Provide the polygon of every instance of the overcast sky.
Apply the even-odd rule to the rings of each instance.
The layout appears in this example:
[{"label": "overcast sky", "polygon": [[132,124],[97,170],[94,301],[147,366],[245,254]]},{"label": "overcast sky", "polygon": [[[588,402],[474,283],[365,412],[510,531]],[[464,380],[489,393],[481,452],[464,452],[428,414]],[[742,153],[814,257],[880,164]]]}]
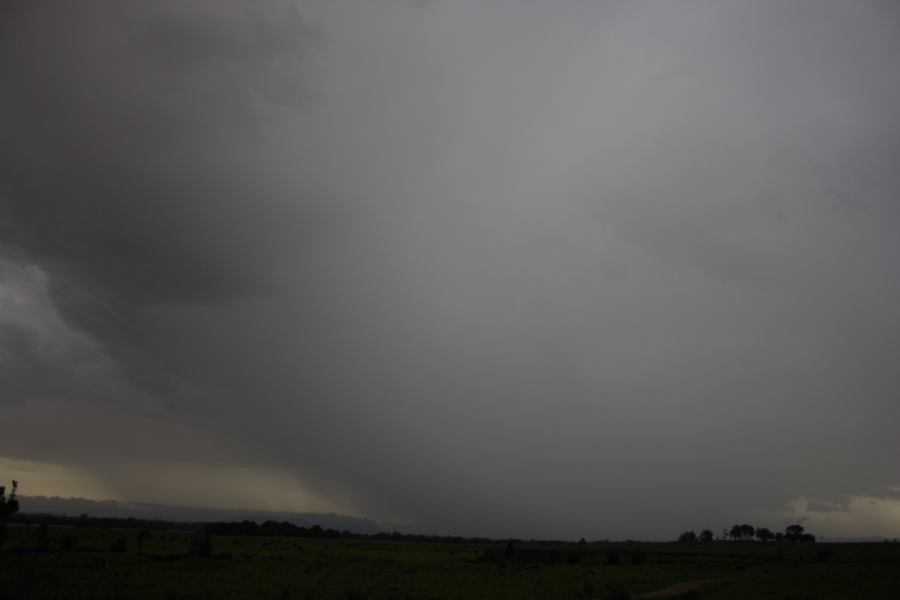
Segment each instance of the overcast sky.
[{"label": "overcast sky", "polygon": [[502,536],[668,539],[686,529],[750,522],[775,528],[799,519],[820,535],[900,535],[900,3],[889,0],[735,1],[236,1],[6,0],[0,10],[0,477],[19,477],[23,493],[358,515],[425,532]]}]

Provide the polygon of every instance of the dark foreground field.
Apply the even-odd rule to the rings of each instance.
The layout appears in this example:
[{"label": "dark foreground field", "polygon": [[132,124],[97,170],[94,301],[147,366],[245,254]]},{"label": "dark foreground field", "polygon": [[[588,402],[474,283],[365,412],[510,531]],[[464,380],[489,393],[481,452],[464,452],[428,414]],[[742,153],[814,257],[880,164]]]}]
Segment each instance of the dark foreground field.
[{"label": "dark foreground field", "polygon": [[512,546],[352,539],[328,540],[285,538],[212,536],[210,557],[201,557],[192,532],[153,531],[144,541],[139,554],[137,530],[52,527],[42,535],[33,527],[12,527],[0,558],[0,598],[201,598],[350,599],[597,598],[621,599],[647,597],[781,599],[900,599],[900,544],[794,544],[722,542],[687,544],[668,543],[520,544]]}]

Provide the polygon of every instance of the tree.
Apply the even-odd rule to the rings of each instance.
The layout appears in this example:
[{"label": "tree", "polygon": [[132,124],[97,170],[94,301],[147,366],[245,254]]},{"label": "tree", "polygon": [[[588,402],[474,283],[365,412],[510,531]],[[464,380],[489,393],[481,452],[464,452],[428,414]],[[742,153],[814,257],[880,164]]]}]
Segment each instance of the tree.
[{"label": "tree", "polygon": [[701,531],[699,538],[701,542],[709,542],[713,541],[714,537],[713,532],[709,529],[705,529]]},{"label": "tree", "polygon": [[7,497],[5,486],[0,486],[0,523],[5,523],[11,515],[19,510],[19,504],[16,495],[18,485],[18,481],[12,480],[12,489]]},{"label": "tree", "polygon": [[11,492],[7,495],[5,486],[0,486],[0,543],[4,542],[6,531],[5,526],[10,517],[19,510],[19,503],[16,497],[18,482],[13,479]]},{"label": "tree", "polygon": [[756,530],[752,525],[746,524],[734,524],[728,531],[728,537],[734,540],[749,540],[753,538]]},{"label": "tree", "polygon": [[693,531],[685,531],[679,536],[678,541],[682,543],[692,543],[697,541],[697,534]]},{"label": "tree", "polygon": [[761,541],[766,542],[772,540],[774,536],[773,532],[766,528],[757,528],[755,534],[757,538]]},{"label": "tree", "polygon": [[798,524],[793,524],[795,525],[790,525],[785,528],[784,539],[787,541],[796,542],[801,540],[804,533],[804,527]]}]

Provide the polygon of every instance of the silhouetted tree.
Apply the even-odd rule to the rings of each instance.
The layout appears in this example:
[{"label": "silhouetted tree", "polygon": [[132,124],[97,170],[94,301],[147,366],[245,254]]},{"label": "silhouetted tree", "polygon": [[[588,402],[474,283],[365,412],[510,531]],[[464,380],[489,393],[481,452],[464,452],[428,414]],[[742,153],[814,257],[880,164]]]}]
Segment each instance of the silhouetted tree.
[{"label": "silhouetted tree", "polygon": [[784,539],[787,541],[795,542],[800,541],[804,533],[804,527],[798,524],[793,524],[795,525],[790,525],[785,528]]},{"label": "silhouetted tree", "polygon": [[7,495],[5,486],[0,486],[0,523],[5,523],[13,514],[19,510],[19,504],[16,495],[18,485],[18,481],[12,480],[12,491]]},{"label": "silhouetted tree", "polygon": [[318,538],[323,537],[324,533],[323,528],[317,524],[307,529],[308,537]]},{"label": "silhouetted tree", "polygon": [[699,538],[701,542],[709,542],[713,541],[714,537],[713,532],[709,529],[705,529],[701,531]]},{"label": "silhouetted tree", "polygon": [[756,530],[752,525],[746,524],[734,524],[728,531],[728,535],[731,539],[738,540],[749,540],[753,538]]},{"label": "silhouetted tree", "polygon": [[692,543],[697,541],[697,534],[693,531],[685,531],[679,536],[678,541],[682,543]]},{"label": "silhouetted tree", "polygon": [[19,503],[16,497],[16,493],[18,485],[17,481],[13,480],[11,492],[7,495],[5,486],[0,486],[0,545],[5,540],[6,530],[5,526],[10,517],[19,510]]},{"label": "silhouetted tree", "polygon": [[762,528],[757,528],[755,534],[757,538],[761,541],[766,542],[771,540],[774,538],[774,534],[768,528],[760,527]]}]

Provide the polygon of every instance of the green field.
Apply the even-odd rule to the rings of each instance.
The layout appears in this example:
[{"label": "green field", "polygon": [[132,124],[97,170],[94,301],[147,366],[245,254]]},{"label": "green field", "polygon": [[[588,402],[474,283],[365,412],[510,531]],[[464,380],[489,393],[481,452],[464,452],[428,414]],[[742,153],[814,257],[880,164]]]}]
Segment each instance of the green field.
[{"label": "green field", "polygon": [[41,534],[38,527],[10,527],[0,560],[0,598],[157,598],[386,599],[567,598],[634,598],[683,582],[715,580],[696,589],[678,591],[668,597],[700,598],[847,599],[900,599],[900,543],[857,544],[720,542],[687,544],[661,543],[516,544],[510,551],[505,544],[487,545],[353,539],[328,539],[213,536],[210,557],[191,555],[193,532],[153,531],[138,554],[137,530],[51,527]]}]

